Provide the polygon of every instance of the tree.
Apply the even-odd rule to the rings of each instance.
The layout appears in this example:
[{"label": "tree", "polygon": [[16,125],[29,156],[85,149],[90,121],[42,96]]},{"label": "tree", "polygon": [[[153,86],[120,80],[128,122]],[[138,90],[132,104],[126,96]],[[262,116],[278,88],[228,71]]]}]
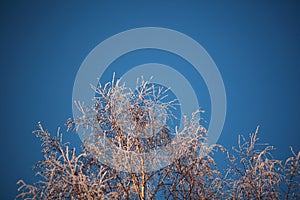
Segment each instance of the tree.
[{"label": "tree", "polygon": [[[172,111],[176,108],[177,100],[166,101],[168,89],[156,86],[147,81],[142,80],[133,92],[118,80],[102,86],[93,87],[97,95],[92,106],[86,106],[81,102],[77,102],[77,106],[83,115],[73,120],[69,119],[66,124],[68,130],[82,131],[86,133],[81,153],[76,153],[75,148],[70,149],[69,144],[63,142],[60,129],[56,137],[51,137],[49,132],[39,122],[38,129],[34,133],[41,141],[44,160],[39,161],[35,167],[36,173],[40,177],[40,181],[32,185],[26,184],[23,180],[18,181],[20,194],[16,198],[31,199],[156,199],[160,198],[169,199],[294,199],[299,198],[299,161],[300,153],[296,154],[292,151],[293,156],[283,163],[273,158],[271,153],[272,147],[268,145],[258,143],[258,128],[250,137],[250,142],[243,137],[239,138],[238,147],[232,152],[219,145],[208,146],[206,142],[207,138],[206,130],[200,123],[200,111],[196,111],[190,118],[184,116],[184,124],[182,129],[170,125],[175,116]],[[213,157],[215,151],[223,151],[229,166],[224,169],[219,169]]]}]

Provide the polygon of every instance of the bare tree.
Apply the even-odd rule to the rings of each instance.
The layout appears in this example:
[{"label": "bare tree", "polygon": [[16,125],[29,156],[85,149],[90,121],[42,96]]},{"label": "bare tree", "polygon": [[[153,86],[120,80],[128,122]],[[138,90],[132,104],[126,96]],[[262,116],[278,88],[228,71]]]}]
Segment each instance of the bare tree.
[{"label": "bare tree", "polygon": [[[238,147],[232,152],[219,145],[207,146],[207,139],[206,130],[200,123],[200,111],[196,111],[191,117],[184,117],[184,122],[181,128],[169,125],[176,117],[172,111],[176,108],[177,100],[166,101],[168,89],[157,87],[149,82],[142,80],[134,90],[130,90],[118,80],[112,82],[102,86],[93,87],[97,95],[92,106],[86,106],[81,102],[76,103],[82,115],[73,120],[69,119],[66,124],[69,130],[81,131],[84,141],[82,150],[77,154],[75,148],[70,149],[69,144],[62,141],[62,135],[59,129],[56,137],[50,137],[50,133],[42,128],[42,124],[38,124],[39,129],[34,132],[42,143],[44,159],[35,166],[36,174],[41,177],[37,183],[30,185],[21,180],[18,182],[20,194],[16,198],[30,199],[162,199],[281,199],[284,195],[285,199],[299,198],[299,152],[288,159],[284,165],[278,160],[274,159],[271,153],[272,147],[264,144],[258,144],[257,131],[250,135],[250,142],[243,137],[239,138]],[[219,150],[224,151],[229,165],[228,169],[219,170],[213,157],[213,153]]]},{"label": "bare tree", "polygon": [[258,131],[258,127],[255,132],[256,133],[250,134],[249,142],[243,137],[239,135],[238,143],[238,147],[233,149],[237,155],[232,154],[228,154],[229,161],[231,162],[231,166],[228,172],[232,176],[228,176],[232,179],[230,183],[232,190],[232,199],[280,199],[280,190],[279,192],[281,176],[280,171],[281,163],[279,160],[273,159],[272,154],[269,152],[274,148],[266,144],[260,144],[257,137]]},{"label": "bare tree", "polygon": [[287,190],[283,193],[285,194],[284,198],[287,199],[300,199],[300,191],[299,193],[300,187],[300,165],[299,167],[300,161],[299,163],[300,157],[300,151],[296,154],[292,148],[291,147],[292,156],[286,160],[283,169],[283,178],[285,186],[284,189]]}]

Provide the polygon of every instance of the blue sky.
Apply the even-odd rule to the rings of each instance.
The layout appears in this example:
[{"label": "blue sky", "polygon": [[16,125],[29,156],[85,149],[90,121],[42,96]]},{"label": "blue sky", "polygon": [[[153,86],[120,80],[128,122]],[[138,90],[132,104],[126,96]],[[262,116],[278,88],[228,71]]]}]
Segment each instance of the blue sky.
[{"label": "blue sky", "polygon": [[[219,143],[228,147],[236,144],[238,134],[247,134],[255,130],[256,126],[260,125],[260,137],[262,141],[268,142],[278,148],[275,152],[278,158],[284,158],[290,155],[289,150],[290,144],[299,151],[300,107],[300,78],[300,63],[299,59],[300,49],[300,5],[295,1],[253,1],[249,2],[231,1],[107,1],[88,2],[75,1],[11,1],[6,3],[2,1],[0,8],[0,51],[0,70],[1,104],[2,108],[1,121],[1,170],[0,199],[12,199],[16,193],[16,181],[21,178],[29,182],[35,179],[31,168],[42,156],[40,152],[40,144],[31,132],[36,127],[36,122],[41,121],[48,130],[55,134],[57,127],[63,125],[67,118],[72,117],[72,90],[77,71],[87,54],[98,44],[109,37],[123,31],[134,28],[150,26],[163,27],[179,31],[193,38],[203,46],[217,64],[225,85],[227,97],[227,115],[225,125]],[[176,65],[179,61],[159,52],[140,52],[120,58],[111,69],[119,70],[117,64],[132,66],[153,61]],[[210,102],[205,84],[199,92],[204,94],[200,101],[202,108],[207,110],[209,116]],[[76,135],[66,134],[64,138],[79,147],[80,141]],[[192,82],[195,78],[193,72],[186,66],[185,74]]]}]

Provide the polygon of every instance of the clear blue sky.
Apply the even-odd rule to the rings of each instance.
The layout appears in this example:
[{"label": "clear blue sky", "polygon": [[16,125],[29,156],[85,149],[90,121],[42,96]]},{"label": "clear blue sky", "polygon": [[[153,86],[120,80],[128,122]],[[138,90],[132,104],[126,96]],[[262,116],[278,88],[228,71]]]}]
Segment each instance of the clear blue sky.
[{"label": "clear blue sky", "polygon": [[[300,60],[300,7],[297,1],[253,1],[249,2],[233,1],[163,1],[99,1],[95,2],[73,1],[10,1],[0,2],[0,53],[1,121],[1,166],[0,199],[12,199],[16,193],[16,181],[21,178],[30,182],[35,178],[31,168],[42,156],[40,152],[40,144],[31,132],[39,121],[43,122],[44,126],[55,134],[57,126],[62,126],[68,117],[72,117],[72,89],[76,74],[82,61],[93,48],[102,41],[115,34],[133,28],[151,26],[170,28],[184,33],[199,42],[215,61],[223,78],[227,94],[227,116],[224,129],[218,143],[228,147],[236,144],[238,134],[253,132],[257,124],[261,126],[260,139],[276,146],[276,157],[281,158],[289,157],[289,145],[293,146],[299,151],[300,109]],[[143,53],[125,56],[115,63],[132,65],[155,61],[170,65],[178,63],[171,58],[154,51],[147,54]],[[207,90],[203,86],[203,97],[200,101],[209,114],[210,104]],[[81,142],[76,135],[66,135],[66,139],[78,146]],[[193,79],[193,71],[186,70],[186,75]]]}]

